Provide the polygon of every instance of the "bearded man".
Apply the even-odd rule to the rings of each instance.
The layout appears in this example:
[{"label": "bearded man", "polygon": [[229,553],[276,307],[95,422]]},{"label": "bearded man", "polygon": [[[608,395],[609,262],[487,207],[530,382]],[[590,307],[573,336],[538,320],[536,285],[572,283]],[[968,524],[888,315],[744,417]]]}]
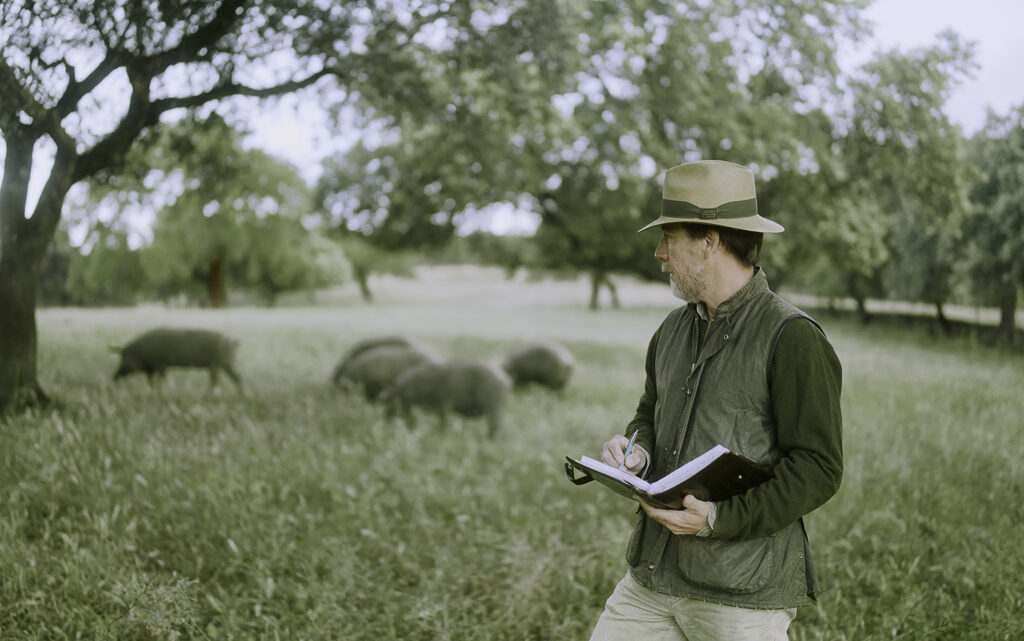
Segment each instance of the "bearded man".
[{"label": "bearded man", "polygon": [[[783,232],[782,226],[758,214],[753,173],[741,165],[720,161],[699,161],[676,166],[666,172],[661,216],[639,231],[655,228],[663,233],[654,256],[668,274],[674,295],[688,303],[670,312],[650,341],[646,359],[646,383],[634,416],[624,432],[603,444],[602,460],[648,479],[658,479],[717,444],[771,469],[772,479],[726,500],[709,503],[687,495],[680,510],[657,508],[639,499],[638,520],[626,550],[628,570],[607,601],[591,640],[677,639],[690,640],[785,640],[797,607],[813,602],[818,584],[803,516],[825,503],[839,488],[843,471],[840,404],[841,364],[817,322],[771,291],[758,261],[764,233]],[[628,439],[636,432],[635,444],[626,456]]]}]

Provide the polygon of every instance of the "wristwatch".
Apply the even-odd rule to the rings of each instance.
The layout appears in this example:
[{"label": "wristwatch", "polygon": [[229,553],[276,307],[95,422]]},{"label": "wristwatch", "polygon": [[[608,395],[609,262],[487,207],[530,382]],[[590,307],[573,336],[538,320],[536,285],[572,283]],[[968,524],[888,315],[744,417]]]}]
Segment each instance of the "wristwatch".
[{"label": "wristwatch", "polygon": [[708,502],[709,508],[707,519],[709,524],[696,533],[696,536],[701,537],[710,537],[713,531],[714,524],[717,516],[717,510],[715,504],[712,502]]}]

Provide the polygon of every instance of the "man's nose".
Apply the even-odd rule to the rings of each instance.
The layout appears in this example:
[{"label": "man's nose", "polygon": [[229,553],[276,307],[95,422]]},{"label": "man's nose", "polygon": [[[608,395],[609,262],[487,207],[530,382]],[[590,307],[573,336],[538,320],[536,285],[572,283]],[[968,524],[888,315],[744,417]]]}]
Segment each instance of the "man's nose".
[{"label": "man's nose", "polygon": [[668,261],[667,240],[663,235],[654,254],[655,258],[662,261]]}]

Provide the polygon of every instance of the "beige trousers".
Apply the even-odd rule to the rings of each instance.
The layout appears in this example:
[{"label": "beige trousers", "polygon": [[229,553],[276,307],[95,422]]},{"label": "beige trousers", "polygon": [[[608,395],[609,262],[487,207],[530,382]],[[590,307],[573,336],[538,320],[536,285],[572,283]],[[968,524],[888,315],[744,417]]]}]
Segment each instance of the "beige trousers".
[{"label": "beige trousers", "polygon": [[796,609],[760,610],[723,605],[656,593],[640,585],[627,573],[608,599],[591,637],[591,641],[636,641],[640,639],[647,641],[786,641],[788,628],[796,613]]}]

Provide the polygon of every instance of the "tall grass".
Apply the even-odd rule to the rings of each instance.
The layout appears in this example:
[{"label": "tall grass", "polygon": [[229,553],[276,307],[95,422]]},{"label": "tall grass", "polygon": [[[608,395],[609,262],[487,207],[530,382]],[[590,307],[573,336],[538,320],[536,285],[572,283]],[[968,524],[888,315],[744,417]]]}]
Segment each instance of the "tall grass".
[{"label": "tall grass", "polygon": [[[488,271],[438,270],[416,281],[380,281],[377,302],[368,307],[343,290],[326,305],[276,309],[182,310],[169,309],[44,310],[39,313],[41,382],[65,404],[60,410],[12,418],[0,428],[0,639],[585,639],[614,583],[624,574],[624,545],[634,516],[630,502],[567,483],[560,468],[563,455],[592,454],[630,419],[642,384],[642,359],[647,340],[673,302],[663,287],[620,287],[625,309],[587,312],[579,284],[505,282]],[[822,318],[844,364],[845,480],[840,493],[808,520],[825,591],[816,606],[802,610],[790,633],[795,639],[1020,639],[1024,568],[1020,553],[1023,365],[1020,356],[892,329],[865,330],[841,320]],[[449,354],[495,359],[530,337],[551,337],[565,342],[579,361],[573,380],[562,394],[529,389],[512,397],[501,432],[490,441],[480,421],[454,419],[441,429],[428,416],[412,429],[385,421],[377,407],[329,388],[327,375],[346,347],[362,337],[393,332],[412,334]],[[240,364],[245,395],[224,384],[211,392],[201,372],[173,372],[156,388],[141,379],[110,382],[117,358],[108,348],[155,324],[206,326],[241,338]]]}]

